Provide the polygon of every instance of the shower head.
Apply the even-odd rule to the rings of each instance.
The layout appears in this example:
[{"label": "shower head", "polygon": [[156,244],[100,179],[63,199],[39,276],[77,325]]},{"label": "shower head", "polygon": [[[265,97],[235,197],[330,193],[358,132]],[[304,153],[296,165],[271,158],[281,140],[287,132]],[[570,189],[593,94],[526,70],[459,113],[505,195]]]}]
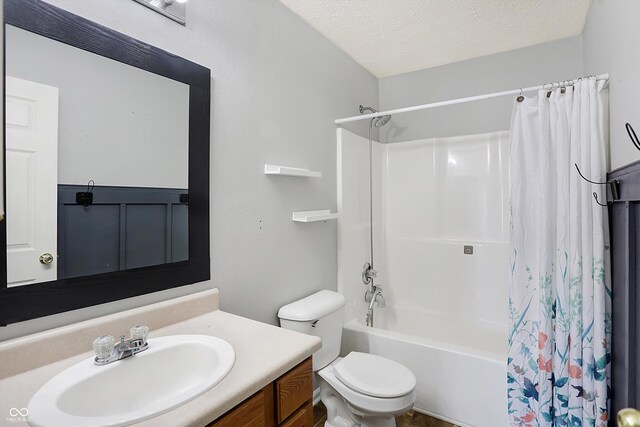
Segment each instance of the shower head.
[{"label": "shower head", "polygon": [[374,126],[379,128],[383,126],[389,122],[391,118],[391,115],[383,115],[385,116],[378,117],[375,119]]},{"label": "shower head", "polygon": [[[383,126],[389,122],[391,118],[391,115],[383,115],[385,116],[376,117],[372,118],[371,122],[375,127],[379,128]],[[367,110],[371,112],[372,113],[378,113],[379,111],[371,107],[368,107],[360,105],[359,107],[359,111],[362,115]]]}]

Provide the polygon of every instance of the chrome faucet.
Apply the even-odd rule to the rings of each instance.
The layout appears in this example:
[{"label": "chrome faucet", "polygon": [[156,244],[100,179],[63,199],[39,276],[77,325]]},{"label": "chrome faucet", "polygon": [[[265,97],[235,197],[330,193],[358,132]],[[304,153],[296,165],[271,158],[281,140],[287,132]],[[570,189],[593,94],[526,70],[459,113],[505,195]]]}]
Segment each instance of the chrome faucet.
[{"label": "chrome faucet", "polygon": [[382,308],[386,306],[386,302],[384,297],[382,294],[382,288],[379,286],[373,285],[372,290],[365,293],[365,301],[370,303],[368,309],[366,316],[366,325],[373,327],[373,315],[374,313],[373,306],[376,302],[378,307]]},{"label": "chrome faucet", "polygon": [[124,335],[120,336],[120,342],[114,345],[115,340],[113,336],[107,335],[96,338],[93,343],[94,352],[96,356],[94,362],[95,365],[102,366],[134,355],[147,349],[148,345],[147,338],[148,338],[149,328],[144,325],[138,325],[130,328],[130,338],[126,340]]}]

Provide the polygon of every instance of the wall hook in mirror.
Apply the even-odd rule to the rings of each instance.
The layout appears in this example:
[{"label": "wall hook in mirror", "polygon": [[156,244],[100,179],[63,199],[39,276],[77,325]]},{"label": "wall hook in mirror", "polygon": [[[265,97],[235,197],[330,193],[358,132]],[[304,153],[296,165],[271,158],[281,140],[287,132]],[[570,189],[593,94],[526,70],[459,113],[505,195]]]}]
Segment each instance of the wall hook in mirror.
[{"label": "wall hook in mirror", "polygon": [[89,180],[87,187],[87,192],[76,192],[76,203],[85,206],[83,207],[87,207],[93,203],[93,190],[95,183],[93,180]]},{"label": "wall hook in mirror", "polygon": [[640,150],[640,141],[633,128],[630,123],[626,123],[625,127],[626,127],[627,132],[632,142],[637,149]]},{"label": "wall hook in mirror", "polygon": [[612,201],[604,204],[599,201],[597,193],[595,192],[592,193],[595,200],[598,205],[605,207],[609,206],[615,201],[619,199],[620,191],[620,180],[614,180],[603,182],[598,182],[591,180],[584,176],[577,164],[578,163],[573,163],[576,169],[581,178],[591,184],[598,185],[608,185],[611,195]]}]

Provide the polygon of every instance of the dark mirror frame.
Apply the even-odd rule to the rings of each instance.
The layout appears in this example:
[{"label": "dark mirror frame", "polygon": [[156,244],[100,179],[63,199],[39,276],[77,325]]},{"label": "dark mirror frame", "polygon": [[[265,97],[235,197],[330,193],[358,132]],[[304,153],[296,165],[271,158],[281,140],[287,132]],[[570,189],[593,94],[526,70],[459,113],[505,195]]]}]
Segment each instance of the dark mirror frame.
[{"label": "dark mirror frame", "polygon": [[[0,257],[0,325],[4,326],[8,324],[141,295],[203,281],[210,279],[209,212],[210,110],[210,69],[127,36],[39,0],[4,0],[4,32],[8,24],[28,31],[167,78],[189,85],[189,145],[188,170],[189,202],[188,214],[189,222],[189,260],[180,262],[14,287],[7,287],[6,221],[0,221],[0,247],[5,248],[5,255]],[[4,118],[3,134],[6,139]],[[6,176],[3,182],[6,191]]]}]

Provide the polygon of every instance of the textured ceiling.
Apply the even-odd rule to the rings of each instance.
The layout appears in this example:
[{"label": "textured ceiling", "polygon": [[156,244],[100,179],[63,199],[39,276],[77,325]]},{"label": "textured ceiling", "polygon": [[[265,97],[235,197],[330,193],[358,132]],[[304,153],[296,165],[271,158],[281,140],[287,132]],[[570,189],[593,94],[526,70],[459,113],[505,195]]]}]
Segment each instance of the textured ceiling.
[{"label": "textured ceiling", "polygon": [[578,35],[582,32],[591,0],[279,0],[376,76],[380,78],[460,61]]}]

